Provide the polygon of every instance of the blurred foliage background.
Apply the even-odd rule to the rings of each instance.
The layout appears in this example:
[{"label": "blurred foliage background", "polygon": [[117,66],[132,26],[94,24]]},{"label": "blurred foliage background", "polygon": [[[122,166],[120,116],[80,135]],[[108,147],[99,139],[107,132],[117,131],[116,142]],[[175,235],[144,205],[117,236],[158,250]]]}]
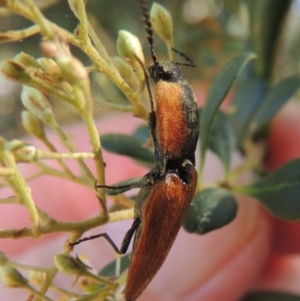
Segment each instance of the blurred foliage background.
[{"label": "blurred foliage background", "polygon": [[[273,82],[292,74],[299,73],[300,43],[300,0],[293,0],[184,0],[162,0],[158,2],[166,7],[171,13],[174,24],[175,46],[196,62],[197,68],[185,68],[183,72],[185,77],[192,82],[204,82],[209,84],[223,64],[242,50],[249,49],[257,53],[258,59],[254,61],[253,71],[256,77],[261,77]],[[124,29],[129,31],[138,36],[142,42],[147,58],[149,51],[137,1],[90,0],[87,4],[87,9],[91,22],[111,57],[117,55],[115,43],[119,30]],[[6,80],[0,74],[0,133],[9,140],[25,133],[21,125],[20,114],[22,106],[19,100],[21,86]],[[39,4],[47,18],[70,31],[74,31],[78,22],[70,10],[67,1],[49,0],[39,0]],[[5,43],[0,39],[0,62],[10,58],[23,51],[37,58],[41,56],[38,45],[42,36],[37,34],[21,42]],[[118,98],[119,103],[127,100],[104,76],[98,75],[92,78],[94,100],[113,97]],[[0,8],[0,32],[25,28],[31,25],[29,21]],[[76,120],[76,114],[72,114],[69,107],[65,110],[56,102],[56,116],[59,121],[72,122]],[[155,46],[157,54],[162,58],[167,56],[167,51],[162,41],[155,34]],[[79,49],[72,48],[73,54],[78,57],[88,66],[90,61]],[[99,107],[95,114],[99,115],[107,113]]]}]

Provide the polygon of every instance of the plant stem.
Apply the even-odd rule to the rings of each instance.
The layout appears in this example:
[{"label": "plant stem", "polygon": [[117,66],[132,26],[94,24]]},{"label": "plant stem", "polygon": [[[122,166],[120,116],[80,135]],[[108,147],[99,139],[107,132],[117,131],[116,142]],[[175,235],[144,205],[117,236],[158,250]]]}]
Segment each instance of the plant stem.
[{"label": "plant stem", "polygon": [[10,180],[14,185],[18,191],[22,199],[29,212],[31,220],[33,225],[32,232],[32,236],[35,237],[39,237],[41,233],[40,230],[40,221],[37,209],[31,196],[31,191],[29,187],[27,185],[24,179],[19,171],[13,156],[10,152],[6,151],[4,151],[0,154],[2,155],[2,160],[6,163],[7,167],[14,169],[15,171],[14,175],[12,175]]}]

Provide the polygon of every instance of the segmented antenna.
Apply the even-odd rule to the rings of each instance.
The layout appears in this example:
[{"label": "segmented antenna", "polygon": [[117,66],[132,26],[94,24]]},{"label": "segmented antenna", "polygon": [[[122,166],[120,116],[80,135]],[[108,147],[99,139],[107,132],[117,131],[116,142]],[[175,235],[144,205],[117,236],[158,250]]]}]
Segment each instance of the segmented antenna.
[{"label": "segmented antenna", "polygon": [[187,56],[183,53],[179,51],[174,48],[172,48],[173,51],[178,54],[182,57],[188,62],[184,63],[186,62],[173,62],[177,65],[183,65],[192,67],[196,67],[196,64]]},{"label": "segmented antenna", "polygon": [[151,53],[151,56],[153,60],[154,65],[158,65],[157,57],[155,53],[154,48],[153,32],[152,25],[150,20],[150,16],[148,12],[148,8],[146,3],[145,0],[138,0],[142,13],[145,26],[145,29],[147,34],[147,38],[148,40]]}]

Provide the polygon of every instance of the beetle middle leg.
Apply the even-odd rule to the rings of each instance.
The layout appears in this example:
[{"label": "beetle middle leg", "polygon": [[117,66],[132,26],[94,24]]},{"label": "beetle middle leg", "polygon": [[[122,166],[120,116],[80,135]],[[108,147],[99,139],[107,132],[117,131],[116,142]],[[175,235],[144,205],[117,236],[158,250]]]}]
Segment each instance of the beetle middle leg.
[{"label": "beetle middle leg", "polygon": [[71,246],[74,246],[84,241],[86,241],[101,237],[105,238],[110,245],[112,246],[116,253],[120,254],[121,255],[126,253],[127,251],[132,238],[139,225],[141,221],[139,218],[134,219],[134,220],[132,225],[125,235],[121,245],[121,246],[120,250],[117,246],[107,233],[103,233],[95,235],[94,235],[80,239],[73,243],[68,244]]}]

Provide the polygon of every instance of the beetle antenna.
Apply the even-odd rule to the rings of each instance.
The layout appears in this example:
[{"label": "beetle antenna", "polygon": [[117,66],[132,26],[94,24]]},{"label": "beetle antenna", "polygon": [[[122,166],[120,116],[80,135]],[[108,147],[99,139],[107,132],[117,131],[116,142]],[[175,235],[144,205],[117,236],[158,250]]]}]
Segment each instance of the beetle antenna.
[{"label": "beetle antenna", "polygon": [[179,51],[174,48],[172,48],[173,51],[178,54],[186,60],[188,62],[173,62],[177,65],[181,65],[193,67],[196,67],[196,64],[187,56],[183,53]]},{"label": "beetle antenna", "polygon": [[135,56],[137,60],[141,66],[143,70],[145,79],[145,83],[148,91],[150,102],[151,111],[154,112],[154,104],[153,97],[150,86],[149,77],[146,69],[142,61],[136,56]]},{"label": "beetle antenna", "polygon": [[143,18],[145,25],[145,29],[147,34],[147,38],[148,40],[151,53],[151,56],[153,60],[154,65],[158,65],[157,57],[154,50],[154,49],[153,30],[150,19],[149,11],[146,3],[145,0],[138,0],[139,2],[143,17]]},{"label": "beetle antenna", "polygon": [[155,132],[156,124],[156,114],[154,110],[154,104],[153,97],[150,86],[149,77],[146,69],[144,65],[140,59],[136,56],[137,61],[138,61],[142,68],[144,73],[145,81],[149,96],[151,110],[149,114],[149,125],[151,134],[155,147],[156,150],[157,148],[157,140]]}]

